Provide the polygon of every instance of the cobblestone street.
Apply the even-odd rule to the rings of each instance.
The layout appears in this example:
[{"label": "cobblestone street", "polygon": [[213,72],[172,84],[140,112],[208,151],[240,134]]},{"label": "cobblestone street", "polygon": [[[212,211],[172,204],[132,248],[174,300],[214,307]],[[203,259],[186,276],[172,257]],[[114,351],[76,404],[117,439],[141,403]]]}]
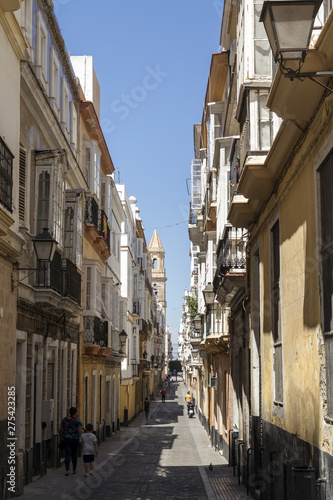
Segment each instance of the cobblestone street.
[{"label": "cobblestone street", "polygon": [[[189,419],[185,413],[184,403],[185,387],[182,382],[173,382],[167,390],[166,402],[152,401],[148,422],[142,413],[129,427],[125,428],[101,444],[95,466],[95,475],[85,479],[82,459],[79,459],[77,475],[65,476],[64,467],[51,471],[44,477],[26,486],[21,499],[48,499],[71,500],[77,499],[110,500],[172,500],[189,499],[193,500],[242,499],[248,498],[244,487],[238,485],[237,479],[233,475],[233,469],[227,466],[226,460],[210,446],[210,442],[198,418]],[[210,463],[214,466],[212,472],[208,467]]]}]

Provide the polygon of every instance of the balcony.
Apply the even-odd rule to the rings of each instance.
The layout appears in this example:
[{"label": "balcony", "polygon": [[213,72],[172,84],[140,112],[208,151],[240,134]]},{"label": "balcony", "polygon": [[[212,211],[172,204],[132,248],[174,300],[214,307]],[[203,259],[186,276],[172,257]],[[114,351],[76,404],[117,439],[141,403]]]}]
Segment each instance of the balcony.
[{"label": "balcony", "polygon": [[201,331],[195,331],[195,330],[191,332],[190,339],[190,343],[193,349],[197,349],[199,346],[202,340],[202,335]]},{"label": "balcony", "polygon": [[217,252],[217,268],[213,283],[217,296],[218,301],[225,306],[229,306],[231,301],[241,287],[245,287],[246,253],[247,234],[244,230],[234,227],[226,226],[223,239],[220,241]]},{"label": "balcony", "polygon": [[145,359],[140,359],[140,363],[139,368],[140,372],[149,371],[150,371],[151,367],[151,362]]},{"label": "balcony", "polygon": [[71,312],[78,312],[81,305],[81,275],[76,265],[69,260],[64,258],[56,251],[54,257],[49,267],[42,267],[37,271],[36,275],[35,290],[36,288],[35,301],[38,303],[46,304],[54,307],[62,311]]},{"label": "balcony", "polygon": [[85,236],[102,259],[107,259],[111,255],[110,250],[110,230],[107,217],[104,211],[99,209],[98,204],[93,196],[87,196],[86,202],[85,219]]},{"label": "balcony", "polygon": [[206,337],[201,346],[204,351],[208,354],[223,354],[230,355],[230,335],[226,334],[220,334],[218,335],[210,335]]},{"label": "balcony", "polygon": [[96,345],[100,347],[108,347],[108,321],[101,320],[101,319],[95,316],[83,316],[83,323],[84,343],[91,345]]},{"label": "balcony", "polygon": [[188,230],[189,234],[189,238],[195,246],[200,244],[201,242],[203,230],[203,217],[202,213],[200,209],[194,208],[190,204],[189,219]]},{"label": "balcony", "polygon": [[133,307],[132,312],[133,310],[132,314],[135,315],[140,316],[141,309],[140,304],[140,302],[138,301],[133,301]]}]

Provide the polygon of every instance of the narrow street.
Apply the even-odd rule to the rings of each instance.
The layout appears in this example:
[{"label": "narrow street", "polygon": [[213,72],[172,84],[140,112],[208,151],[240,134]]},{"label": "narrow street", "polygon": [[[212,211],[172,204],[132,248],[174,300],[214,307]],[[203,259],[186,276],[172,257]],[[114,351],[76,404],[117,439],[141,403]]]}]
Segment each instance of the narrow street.
[{"label": "narrow street", "polygon": [[[78,462],[78,475],[65,476],[64,465],[59,469],[49,471],[46,476],[26,486],[21,499],[48,499],[71,500],[77,499],[110,500],[172,500],[189,499],[193,500],[238,499],[249,498],[244,487],[239,485],[225,459],[211,447],[208,437],[198,418],[189,419],[185,413],[184,398],[186,391],[183,382],[171,382],[171,386],[167,390],[166,402],[152,401],[150,414],[147,422],[143,413],[128,427],[122,427],[121,431],[101,444],[95,464],[95,475],[85,479],[82,458]],[[213,464],[213,470],[208,469],[209,464]]]}]

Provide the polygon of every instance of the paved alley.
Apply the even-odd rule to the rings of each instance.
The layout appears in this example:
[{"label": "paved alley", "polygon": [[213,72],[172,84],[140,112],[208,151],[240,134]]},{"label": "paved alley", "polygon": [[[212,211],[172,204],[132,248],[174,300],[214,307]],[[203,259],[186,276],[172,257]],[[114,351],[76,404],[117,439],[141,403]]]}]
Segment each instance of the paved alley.
[{"label": "paved alley", "polygon": [[[240,499],[249,498],[244,487],[239,485],[225,459],[211,447],[206,433],[197,418],[189,419],[185,413],[184,398],[186,390],[182,382],[173,382],[167,390],[166,402],[152,401],[148,422],[142,413],[128,428],[123,428],[116,434],[101,444],[95,466],[95,475],[85,479],[82,459],[79,459],[77,475],[65,476],[64,466],[59,469],[49,471],[47,475],[25,487],[24,493],[19,499],[48,500],[78,500],[174,500],[189,499],[193,500]],[[210,462],[213,466],[213,471],[208,468]]]}]

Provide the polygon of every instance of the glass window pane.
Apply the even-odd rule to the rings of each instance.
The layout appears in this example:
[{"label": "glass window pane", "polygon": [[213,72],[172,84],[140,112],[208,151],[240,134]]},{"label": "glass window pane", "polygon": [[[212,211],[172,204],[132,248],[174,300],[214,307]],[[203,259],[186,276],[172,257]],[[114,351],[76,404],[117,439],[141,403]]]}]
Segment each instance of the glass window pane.
[{"label": "glass window pane", "polygon": [[266,150],[270,149],[271,143],[271,123],[269,122],[261,122],[260,125],[260,140],[261,150]]},{"label": "glass window pane", "polygon": [[255,74],[260,75],[265,75],[270,76],[272,72],[272,67],[270,53],[270,48],[268,40],[254,40],[254,68]]},{"label": "glass window pane", "polygon": [[260,22],[259,21],[262,9],[262,3],[256,3],[254,6],[254,38],[268,39],[267,38],[266,32],[264,27],[264,23]]},{"label": "glass window pane", "polygon": [[36,234],[41,233],[43,228],[50,228],[49,221],[49,211],[50,189],[50,176],[48,172],[43,171],[39,176],[38,189],[38,202],[37,219],[37,223]]}]

